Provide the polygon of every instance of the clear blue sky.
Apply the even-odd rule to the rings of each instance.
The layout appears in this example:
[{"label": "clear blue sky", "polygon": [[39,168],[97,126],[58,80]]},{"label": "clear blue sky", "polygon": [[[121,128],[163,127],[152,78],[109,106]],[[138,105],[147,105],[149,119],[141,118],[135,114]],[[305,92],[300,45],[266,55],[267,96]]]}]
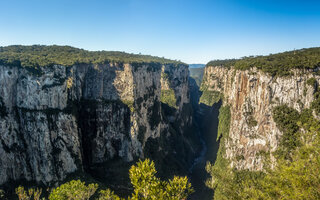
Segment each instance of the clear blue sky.
[{"label": "clear blue sky", "polygon": [[320,46],[320,1],[310,0],[188,0],[89,0],[0,0],[0,46],[16,44],[50,44],[69,45],[90,50],[116,50],[129,52],[155,55],[183,61],[187,63],[205,63],[213,59],[234,58],[250,55],[266,54],[307,47]]}]

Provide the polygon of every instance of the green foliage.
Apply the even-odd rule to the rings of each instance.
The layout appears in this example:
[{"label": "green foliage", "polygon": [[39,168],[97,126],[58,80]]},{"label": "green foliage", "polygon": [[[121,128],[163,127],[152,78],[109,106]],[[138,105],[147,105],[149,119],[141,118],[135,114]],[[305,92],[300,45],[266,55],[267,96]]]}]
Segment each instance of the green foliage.
[{"label": "green foliage", "polygon": [[[174,176],[174,178],[167,181],[161,181],[156,175],[157,171],[156,171],[154,162],[147,159],[144,161],[140,161],[135,165],[130,168],[129,173],[130,179],[134,189],[133,194],[127,199],[132,200],[179,200],[186,199],[193,191],[191,184],[189,182],[187,177],[180,177]],[[53,189],[49,195],[49,200],[86,200],[93,199],[94,194],[98,188],[98,184],[91,184],[87,185],[83,182],[79,180],[73,180]],[[36,189],[30,189],[27,191],[21,186],[15,189],[19,199],[20,200],[39,200],[42,190]],[[107,189],[105,190],[100,190],[99,193],[98,200],[124,200],[115,194],[112,190]],[[3,197],[2,194],[0,190],[0,197]]]},{"label": "green foliage", "polygon": [[311,86],[315,89],[316,89],[317,84],[317,80],[314,78],[310,78],[307,80],[307,84]]},{"label": "green foliage", "polygon": [[166,194],[164,199],[173,200],[180,200],[187,199],[188,196],[192,193],[193,193],[193,190],[191,186],[191,183],[188,182],[188,178],[186,177],[179,177],[175,176],[175,177],[165,184],[166,185],[165,188]]},{"label": "green foliage", "polygon": [[108,189],[105,190],[101,190],[100,193],[99,191],[100,195],[98,199],[99,200],[124,200],[118,196],[114,194],[114,192]]},{"label": "green foliage", "polygon": [[36,189],[32,188],[27,191],[25,190],[23,186],[20,186],[15,190],[19,200],[40,200],[41,192],[42,194],[42,189]]},{"label": "green foliage", "polygon": [[286,105],[280,105],[282,106],[278,106],[273,109],[273,118],[276,123],[279,130],[283,133],[278,150],[279,155],[284,156],[288,158],[292,150],[294,150],[300,143],[299,138],[300,134],[299,129],[300,129],[297,123],[300,118],[300,115],[298,111],[292,108],[290,108]]},{"label": "green foliage", "polygon": [[188,181],[187,177],[175,177],[167,182],[161,180],[155,176],[157,172],[155,169],[154,162],[151,162],[148,158],[144,161],[139,161],[136,166],[132,166],[129,172],[131,182],[134,188],[134,192],[130,200],[152,200],[150,199],[159,200],[157,199],[173,200],[186,199],[193,191],[191,185]]},{"label": "green foliage", "polygon": [[131,112],[131,113],[135,111],[134,106],[134,101],[132,100],[122,100],[123,103],[127,105]]},{"label": "green foliage", "polygon": [[209,62],[209,64],[208,62],[206,66],[223,66],[228,67],[236,65],[234,64],[240,59],[227,59],[225,60],[215,60]]},{"label": "green foliage", "polygon": [[89,51],[68,46],[59,46],[55,45],[51,46],[39,45],[28,46],[14,45],[15,46],[0,47],[0,64],[5,65],[26,67],[32,70],[40,70],[40,66],[41,67],[51,66],[55,64],[67,66],[71,66],[77,64],[85,63],[96,64],[102,64],[111,62],[128,63],[150,63],[173,64],[184,64],[180,62],[152,56],[146,55],[128,54],[128,53],[113,51]]},{"label": "green foliage", "polygon": [[[225,157],[224,136],[223,134],[216,161],[214,165],[207,163],[206,170],[210,173],[211,177],[207,182],[207,186],[215,190],[214,197],[215,200],[225,199],[236,200],[248,199],[263,200],[283,199],[287,200],[296,199],[320,199],[320,178],[319,174],[320,168],[320,122],[312,116],[312,109],[306,109],[299,113],[294,109],[283,105],[274,108],[273,117],[278,127],[284,134],[282,137],[279,148],[290,152],[288,156],[279,156],[276,162],[275,169],[270,169],[266,164],[263,172],[258,172],[243,170],[231,169],[229,162]],[[300,129],[304,129],[301,133]]]},{"label": "green foliage", "polygon": [[256,172],[244,170],[231,170],[229,166],[218,174],[212,173],[214,171],[214,167],[210,165],[207,165],[208,170],[216,183],[216,187],[212,187],[209,183],[210,188],[215,189],[215,193],[214,200],[226,199],[230,200],[237,199],[241,200],[244,199],[256,199],[267,200],[282,199],[286,200],[297,199],[320,199],[320,179],[319,175],[320,167],[320,158],[319,153],[320,149],[318,145],[312,146],[305,146],[295,151],[292,163],[284,159],[279,159],[274,170],[266,170],[266,172]]},{"label": "green foliage", "polygon": [[132,195],[132,199],[149,199],[153,196],[164,195],[159,193],[164,192],[161,189],[161,183],[160,179],[155,176],[156,174],[157,173],[153,162],[150,162],[148,159],[144,161],[145,162],[139,161],[136,166],[132,166],[130,170],[129,171],[129,176],[132,184],[134,188],[134,194]]},{"label": "green foliage", "polygon": [[252,115],[251,114],[248,118],[247,123],[249,127],[253,127],[257,126],[258,122],[256,121]]},{"label": "green foliage", "polygon": [[0,189],[0,199],[4,199],[5,198],[5,194],[4,190]]},{"label": "green foliage", "polygon": [[231,60],[218,60],[209,62],[206,66],[222,66],[229,67],[234,66],[236,69],[245,70],[255,67],[264,72],[275,76],[287,76],[291,74],[290,71],[292,69],[315,69],[320,67],[320,48],[310,48],[306,49],[303,49],[291,51],[275,54],[271,54],[267,56],[255,56],[245,57],[241,59],[237,60],[233,59]]},{"label": "green foliage", "polygon": [[86,183],[79,180],[73,180],[71,181],[66,183],[52,190],[52,191],[49,196],[49,200],[89,200],[90,198],[95,192],[97,190],[98,186],[97,184],[90,184],[87,186],[84,184]]},{"label": "green foliage", "polygon": [[170,106],[170,107],[177,108],[176,101],[176,99],[175,94],[173,89],[170,89],[166,90],[161,90],[161,102]]},{"label": "green foliage", "polygon": [[[222,106],[219,110],[219,121],[218,128],[217,141],[223,136],[225,138],[227,138],[229,136],[230,126],[231,117],[230,106],[228,105],[226,106]],[[222,144],[222,141],[221,142]]]},{"label": "green foliage", "polygon": [[320,91],[319,91],[315,93],[314,96],[314,101],[312,103],[312,109],[314,109],[316,114],[319,115],[320,115]]},{"label": "green foliage", "polygon": [[215,103],[219,102],[220,99],[222,99],[222,94],[220,92],[214,91],[204,90],[202,93],[201,97],[200,98],[199,103],[202,103],[208,106],[212,106]]}]

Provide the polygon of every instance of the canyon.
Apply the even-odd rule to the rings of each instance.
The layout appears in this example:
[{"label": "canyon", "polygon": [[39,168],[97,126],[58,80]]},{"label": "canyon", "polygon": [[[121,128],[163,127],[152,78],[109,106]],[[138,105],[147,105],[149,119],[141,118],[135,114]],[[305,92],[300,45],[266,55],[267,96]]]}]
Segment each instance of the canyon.
[{"label": "canyon", "polygon": [[[161,178],[170,178],[176,175],[189,176],[196,191],[189,199],[211,199],[213,194],[204,182],[211,177],[205,170],[208,160],[213,166],[220,155],[228,161],[228,167],[239,171],[264,172],[267,163],[273,170],[277,160],[274,154],[279,148],[284,133],[280,129],[274,117],[274,108],[285,105],[299,112],[313,108],[320,81],[319,67],[300,69],[293,68],[277,74],[271,74],[263,68],[253,67],[241,69],[234,64],[234,60],[210,62],[204,68],[189,71],[187,64],[162,58],[113,52],[93,52],[67,47],[38,47],[13,47],[12,54],[0,54],[0,185],[6,189],[11,189],[20,184],[36,185],[44,187],[54,187],[70,179],[83,178],[96,181],[124,196],[132,191],[128,175],[129,168],[138,161],[148,158],[154,161]],[[312,117],[319,120],[319,113],[312,111]],[[51,51],[39,56],[39,51]],[[232,63],[225,67],[225,62]]]},{"label": "canyon", "polygon": [[[148,63],[138,64],[108,63],[101,65],[82,64],[71,66],[54,65],[42,68],[40,73],[17,66],[0,65],[0,94],[1,98],[0,139],[0,184],[24,181],[50,186],[66,179],[70,174],[87,172],[93,176],[106,178],[115,183],[124,177],[118,175],[121,170],[127,171],[130,165],[139,159],[150,158],[154,160],[160,168],[161,174],[167,175],[188,169],[199,148],[196,137],[188,130],[192,125],[192,119],[188,83],[188,66],[184,64],[170,64]],[[161,102],[161,94],[170,91],[173,105]]]},{"label": "canyon", "polygon": [[248,70],[238,70],[233,67],[229,68],[218,66],[207,66],[204,72],[204,76],[201,87],[204,93],[209,93],[209,99],[204,99],[201,101],[207,104],[221,98],[224,106],[229,105],[231,114],[229,135],[225,143],[225,155],[227,159],[231,161],[230,166],[240,170],[246,169],[253,170],[262,170],[264,165],[263,154],[269,154],[273,163],[275,160],[272,153],[276,151],[279,145],[282,134],[274,120],[272,114],[274,108],[281,105],[286,105],[300,111],[311,107],[316,89],[313,85],[307,84],[308,80],[314,79],[318,85],[320,81],[320,76],[314,73],[319,70],[292,70],[293,74],[289,77],[274,77],[255,68]]}]

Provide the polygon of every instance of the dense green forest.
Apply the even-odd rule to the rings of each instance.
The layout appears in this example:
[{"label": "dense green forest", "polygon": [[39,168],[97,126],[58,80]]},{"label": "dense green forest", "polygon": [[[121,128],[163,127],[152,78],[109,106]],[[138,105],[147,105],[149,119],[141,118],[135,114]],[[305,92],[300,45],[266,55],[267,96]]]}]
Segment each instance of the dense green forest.
[{"label": "dense green forest", "polygon": [[50,66],[56,64],[67,66],[71,66],[75,64],[85,63],[100,64],[111,62],[128,63],[149,63],[172,64],[182,64],[182,62],[176,61],[171,60],[163,58],[146,55],[131,54],[122,52],[114,51],[89,51],[82,49],[76,48],[69,46],[62,46],[52,45],[54,46],[36,45],[31,46],[13,45],[15,46],[0,47],[0,64],[5,65],[28,67],[41,67]]},{"label": "dense green forest", "polygon": [[[130,180],[133,187],[133,193],[126,199],[133,200],[180,200],[185,199],[193,192],[193,188],[186,177],[180,177],[176,176],[167,181],[162,181],[156,176],[157,172],[154,163],[148,159],[138,162],[130,168],[129,173]],[[104,200],[123,200],[125,199],[118,196],[112,191],[108,189],[101,189],[98,184],[94,183],[86,185],[86,183],[80,180],[73,180],[56,187],[57,188],[48,189],[49,194],[48,197],[49,200],[87,200],[91,199]],[[19,200],[35,200],[46,199],[44,194],[42,193],[42,189],[34,188],[25,189],[22,185],[15,189],[15,192]],[[6,194],[0,190],[0,199],[6,199]]]},{"label": "dense green forest", "polygon": [[[276,106],[273,110],[273,117],[278,127],[283,133],[276,151],[272,153],[261,151],[258,156],[261,156],[264,161],[264,171],[259,171],[239,170],[230,167],[230,161],[225,158],[225,149],[224,145],[229,136],[230,116],[230,110],[228,106],[221,107],[219,117],[218,138],[220,142],[219,150],[215,164],[207,163],[206,170],[210,173],[211,177],[207,182],[207,186],[215,190],[214,197],[215,200],[240,200],[245,199],[264,200],[283,199],[287,200],[298,199],[320,199],[320,178],[319,174],[320,170],[320,121],[313,116],[313,111],[318,114],[317,110],[320,106],[319,95],[319,91],[314,94],[315,98],[310,109],[305,109],[300,112],[285,105]],[[274,170],[270,167],[272,163],[270,157],[271,153],[276,159]]]},{"label": "dense green forest", "polygon": [[214,60],[209,62],[206,66],[222,66],[229,67],[233,66],[237,69],[244,70],[249,69],[253,67],[256,67],[264,72],[268,73],[272,75],[285,76],[290,75],[290,69],[314,69],[320,67],[320,48],[306,48],[308,49],[303,49],[274,54],[271,54],[267,56],[253,56],[245,57],[240,59],[218,60]]}]

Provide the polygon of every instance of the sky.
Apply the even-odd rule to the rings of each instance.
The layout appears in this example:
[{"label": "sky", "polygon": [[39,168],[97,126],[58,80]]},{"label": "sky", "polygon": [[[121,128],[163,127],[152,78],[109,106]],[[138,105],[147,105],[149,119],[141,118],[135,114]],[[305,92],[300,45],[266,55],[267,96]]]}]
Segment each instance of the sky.
[{"label": "sky", "polygon": [[89,0],[0,0],[0,46],[19,44],[27,45],[38,44],[50,45],[54,44],[61,45],[68,45],[89,50],[102,50],[123,51],[131,53],[139,53],[169,58],[187,63],[205,63],[214,59],[237,58],[252,55],[263,55],[296,49],[320,46],[320,1],[308,0]]}]

